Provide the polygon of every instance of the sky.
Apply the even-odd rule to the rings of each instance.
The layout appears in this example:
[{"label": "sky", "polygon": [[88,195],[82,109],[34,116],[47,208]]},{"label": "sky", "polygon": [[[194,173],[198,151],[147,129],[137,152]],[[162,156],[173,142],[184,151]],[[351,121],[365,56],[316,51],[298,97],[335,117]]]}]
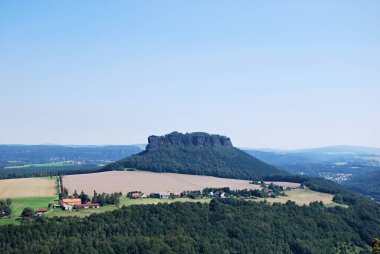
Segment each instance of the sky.
[{"label": "sky", "polygon": [[266,1],[219,0],[171,1],[167,0],[121,1],[70,0],[60,1],[26,1],[0,0],[0,144],[133,144],[146,143],[149,135],[162,135],[173,131],[186,132],[202,131],[229,136],[236,147],[283,148],[287,149],[336,145],[380,146],[380,5],[380,1],[323,0],[319,1]]}]

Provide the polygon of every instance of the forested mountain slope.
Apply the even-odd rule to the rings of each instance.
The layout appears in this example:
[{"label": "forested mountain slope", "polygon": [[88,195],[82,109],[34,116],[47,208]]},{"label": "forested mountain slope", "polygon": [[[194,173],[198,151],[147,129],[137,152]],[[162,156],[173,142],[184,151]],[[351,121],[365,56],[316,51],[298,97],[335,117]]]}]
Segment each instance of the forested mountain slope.
[{"label": "forested mountain slope", "polygon": [[198,175],[208,175],[220,177],[224,177],[246,179],[259,179],[265,176],[274,175],[287,174],[257,159],[238,149],[232,146],[230,139],[226,137],[218,135],[212,135],[205,133],[189,133],[183,134],[176,132],[163,136],[151,136],[147,139],[149,143],[145,151],[131,156],[106,166],[103,170],[117,170],[125,168],[133,168],[158,172],[167,172],[182,173]]},{"label": "forested mountain slope", "polygon": [[355,177],[344,183],[344,186],[351,190],[373,198],[378,202],[380,202],[380,171],[374,171],[376,172],[371,172],[361,175]]}]

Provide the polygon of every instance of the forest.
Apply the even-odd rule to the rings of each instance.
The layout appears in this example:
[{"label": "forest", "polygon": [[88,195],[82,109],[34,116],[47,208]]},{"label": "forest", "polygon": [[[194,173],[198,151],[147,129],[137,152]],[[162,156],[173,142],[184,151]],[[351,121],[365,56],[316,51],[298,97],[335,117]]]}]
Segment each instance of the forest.
[{"label": "forest", "polygon": [[370,172],[366,174],[357,176],[344,183],[344,187],[345,185],[349,189],[367,196],[371,197],[378,202],[380,202],[380,171],[376,171],[374,172]]},{"label": "forest", "polygon": [[264,202],[257,203],[236,199],[213,199],[210,204],[194,203],[180,203],[132,206],[101,214],[93,215],[83,219],[72,217],[47,219],[42,217],[35,220],[26,220],[20,226],[8,225],[0,227],[0,253],[216,253],[337,253],[348,253],[359,250],[366,254],[373,237],[380,235],[380,207],[371,201],[355,196],[341,200],[349,204],[348,208],[337,207],[327,208],[320,202],[311,203],[310,206],[299,206],[290,201],[285,204],[271,204]]},{"label": "forest", "polygon": [[19,165],[23,163],[34,164],[38,163],[57,162],[70,160],[75,161],[86,161],[109,160],[114,161],[139,152],[142,150],[138,147],[133,145],[117,146],[72,146],[50,145],[0,145],[0,162],[9,166],[14,165]]}]

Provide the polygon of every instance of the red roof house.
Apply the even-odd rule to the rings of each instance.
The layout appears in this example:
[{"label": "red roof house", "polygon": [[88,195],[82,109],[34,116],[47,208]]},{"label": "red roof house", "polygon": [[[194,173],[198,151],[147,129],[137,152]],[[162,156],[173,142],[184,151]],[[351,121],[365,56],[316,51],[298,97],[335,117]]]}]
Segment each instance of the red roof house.
[{"label": "red roof house", "polygon": [[47,208],[40,208],[36,210],[35,213],[37,215],[41,215],[49,211],[48,210]]}]

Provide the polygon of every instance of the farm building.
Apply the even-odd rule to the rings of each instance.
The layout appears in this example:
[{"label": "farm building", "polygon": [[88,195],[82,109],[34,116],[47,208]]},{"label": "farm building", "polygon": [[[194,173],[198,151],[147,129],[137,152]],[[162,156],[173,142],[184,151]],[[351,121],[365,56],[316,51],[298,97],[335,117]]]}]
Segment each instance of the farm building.
[{"label": "farm building", "polygon": [[160,199],[161,198],[170,198],[171,194],[172,193],[166,192],[159,192]]},{"label": "farm building", "polygon": [[136,193],[132,193],[131,195],[131,198],[140,198],[140,193],[134,192]]},{"label": "farm building", "polygon": [[127,195],[127,197],[132,199],[145,198],[147,197],[143,192],[139,191],[131,191],[133,192],[129,192]]},{"label": "farm building", "polygon": [[170,194],[172,193],[169,192],[154,192],[150,194],[150,197],[153,198],[170,198]]},{"label": "farm building", "polygon": [[99,208],[100,206],[100,204],[98,203],[87,203],[85,204],[75,204],[74,207],[75,209],[86,208]]},{"label": "farm building", "polygon": [[180,193],[170,193],[170,198],[176,198],[180,197]]},{"label": "farm building", "polygon": [[225,198],[225,193],[221,191],[215,191],[217,192],[213,193],[213,196],[216,198]]},{"label": "farm building", "polygon": [[81,204],[81,199],[77,198],[67,198],[69,199],[64,199],[60,200],[60,204],[63,209],[66,210],[72,210],[72,209],[74,205],[78,205]]},{"label": "farm building", "polygon": [[81,199],[79,198],[68,198],[66,199],[62,199],[63,202],[69,205],[81,204]]},{"label": "farm building", "polygon": [[35,214],[39,216],[49,211],[48,210],[47,208],[40,208],[36,210],[35,213]]}]

